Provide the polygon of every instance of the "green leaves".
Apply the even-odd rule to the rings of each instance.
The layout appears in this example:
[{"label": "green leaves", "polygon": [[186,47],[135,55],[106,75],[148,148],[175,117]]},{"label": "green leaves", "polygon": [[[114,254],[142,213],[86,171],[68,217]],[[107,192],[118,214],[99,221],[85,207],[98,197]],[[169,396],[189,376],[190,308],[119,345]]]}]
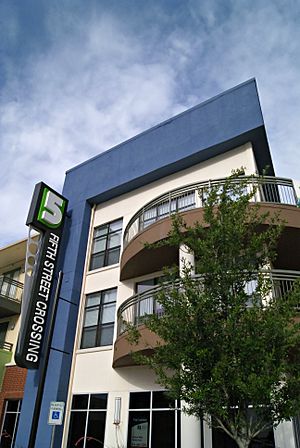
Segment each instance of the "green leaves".
[{"label": "green leaves", "polygon": [[[186,412],[199,417],[208,415],[242,446],[246,446],[262,430],[272,423],[275,427],[280,422],[300,412],[300,329],[294,318],[296,304],[300,305],[300,288],[297,284],[292,293],[275,295],[270,270],[276,258],[277,242],[283,228],[283,223],[278,215],[263,214],[258,204],[251,202],[257,192],[257,188],[250,189],[238,170],[221,186],[213,186],[201,194],[204,205],[204,220],[188,226],[179,214],[172,217],[172,227],[167,240],[158,244],[179,247],[184,244],[194,253],[197,278],[192,277],[190,268],[186,267],[180,281],[175,279],[179,274],[177,269],[168,272],[170,283],[164,283],[156,297],[165,312],[162,316],[152,315],[145,320],[146,326],[164,340],[151,357],[143,357],[141,361],[154,369],[161,384],[168,389],[173,397],[184,400]],[[254,410],[256,417],[251,414],[248,409]]]}]

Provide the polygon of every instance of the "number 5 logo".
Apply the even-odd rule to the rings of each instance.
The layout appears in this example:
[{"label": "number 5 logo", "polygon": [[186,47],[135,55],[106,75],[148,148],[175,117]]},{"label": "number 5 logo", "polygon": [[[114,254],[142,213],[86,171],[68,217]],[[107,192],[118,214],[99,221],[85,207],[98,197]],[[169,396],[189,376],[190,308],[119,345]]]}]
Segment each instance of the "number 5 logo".
[{"label": "number 5 logo", "polygon": [[44,224],[48,227],[52,228],[56,228],[60,226],[63,216],[64,208],[65,210],[66,201],[47,188],[44,188],[42,199],[38,215],[38,220]]}]

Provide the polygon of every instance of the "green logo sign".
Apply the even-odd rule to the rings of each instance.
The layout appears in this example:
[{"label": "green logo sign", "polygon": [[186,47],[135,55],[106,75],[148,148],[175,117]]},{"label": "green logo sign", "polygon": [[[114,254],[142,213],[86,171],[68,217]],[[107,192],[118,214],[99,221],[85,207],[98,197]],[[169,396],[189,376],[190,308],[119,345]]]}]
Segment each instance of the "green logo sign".
[{"label": "green logo sign", "polygon": [[41,204],[39,210],[37,219],[42,223],[48,227],[53,229],[59,227],[62,221],[64,209],[65,209],[66,201],[62,198],[51,191],[46,187],[44,187]]}]

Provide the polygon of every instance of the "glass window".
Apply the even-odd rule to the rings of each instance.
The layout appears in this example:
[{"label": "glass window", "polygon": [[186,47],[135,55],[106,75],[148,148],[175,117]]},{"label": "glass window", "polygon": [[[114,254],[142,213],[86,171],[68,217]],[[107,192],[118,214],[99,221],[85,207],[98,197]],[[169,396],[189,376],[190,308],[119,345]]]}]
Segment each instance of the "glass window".
[{"label": "glass window", "polygon": [[130,448],[141,448],[139,447],[148,448],[149,446],[149,438],[150,416],[150,411],[129,411],[128,434],[128,442],[127,447]]},{"label": "glass window", "polygon": [[[154,314],[152,313],[162,314],[163,310],[161,304],[156,300],[154,296],[146,295],[146,297],[141,297],[137,304],[135,313],[136,317],[136,322],[142,322],[144,316]],[[144,293],[158,285],[165,280],[165,276],[161,276],[152,279],[141,281],[136,284],[136,292],[139,294]]]},{"label": "glass window", "polygon": [[165,411],[152,411],[152,428],[151,447],[158,447],[171,448],[175,447],[175,412]]},{"label": "glass window", "polygon": [[1,432],[0,445],[3,448],[9,448],[13,447],[18,424],[19,416],[21,408],[22,400],[7,400],[5,403],[4,414]]},{"label": "glass window", "polygon": [[107,394],[86,394],[84,395],[74,395],[73,397],[69,429],[68,441],[67,448],[89,448],[104,447],[105,428],[107,403]]},{"label": "glass window", "polygon": [[90,404],[90,408],[93,409],[106,409],[107,407],[107,394],[93,394],[92,396],[91,394]]},{"label": "glass window", "polygon": [[87,295],[86,300],[82,337],[81,344],[81,348],[86,348],[110,345],[113,343],[114,326],[116,303],[116,297],[117,289],[114,288],[109,290],[104,291],[93,294]]},{"label": "glass window", "polygon": [[155,392],[153,395],[153,408],[175,408],[175,400],[171,399],[167,394],[166,391],[162,391],[160,392]]},{"label": "glass window", "polygon": [[88,405],[88,401],[89,397],[88,394],[84,394],[80,395],[75,395],[73,396],[72,405],[72,409],[87,409]]},{"label": "glass window", "polygon": [[162,391],[158,392],[140,392],[130,393],[128,432],[127,448],[141,447],[146,448],[180,448],[180,407],[178,401],[171,400],[167,397],[166,393]]},{"label": "glass window", "polygon": [[150,392],[137,392],[135,393],[131,393],[130,396],[130,406],[129,404],[130,409],[149,409],[150,407]]},{"label": "glass window", "polygon": [[122,223],[122,219],[105,224],[101,226],[94,229],[94,233],[90,266],[90,270],[92,270],[106,266],[118,263],[120,254],[121,243]]}]

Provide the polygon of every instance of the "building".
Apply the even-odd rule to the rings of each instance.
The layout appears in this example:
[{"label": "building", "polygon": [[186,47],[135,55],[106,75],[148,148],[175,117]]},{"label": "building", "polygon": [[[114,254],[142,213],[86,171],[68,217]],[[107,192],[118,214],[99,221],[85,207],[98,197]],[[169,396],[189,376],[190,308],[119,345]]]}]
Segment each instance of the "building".
[{"label": "building", "polygon": [[[171,250],[145,251],[144,241],[153,242],[165,237],[170,226],[170,213],[176,210],[191,221],[201,213],[201,199],[194,193],[211,179],[221,182],[235,168],[245,167],[245,175],[260,174],[267,165],[269,176],[275,176],[258,96],[255,80],[250,80],[163,123],[68,171],[62,194],[69,200],[68,215],[64,230],[64,242],[61,254],[60,267],[64,274],[59,300],[35,444],[36,448],[85,446],[126,447],[219,448],[224,441],[214,442],[211,430],[181,413],[177,402],[170,411],[152,372],[142,366],[135,365],[122,325],[123,318],[137,324],[150,305],[155,313],[151,291],[166,264],[180,259],[182,255]],[[279,282],[285,277],[291,284],[300,272],[299,244],[300,211],[296,206],[296,199],[292,181],[271,177],[257,199],[265,209],[280,209],[288,224],[280,243],[280,255],[275,267]],[[28,372],[22,409],[15,447],[27,448],[40,370]],[[275,430],[275,441],[282,448],[298,448],[291,421]],[[56,427],[54,433],[48,423],[50,401],[62,401],[66,403],[64,425]],[[142,343],[137,350],[147,350]]]},{"label": "building", "polygon": [[21,302],[23,289],[25,256],[26,250],[26,239],[7,246],[0,250],[0,413],[1,419],[0,446],[11,446],[14,440],[24,389],[27,371],[15,365],[13,353],[15,351],[19,327],[19,318],[21,310]]}]

